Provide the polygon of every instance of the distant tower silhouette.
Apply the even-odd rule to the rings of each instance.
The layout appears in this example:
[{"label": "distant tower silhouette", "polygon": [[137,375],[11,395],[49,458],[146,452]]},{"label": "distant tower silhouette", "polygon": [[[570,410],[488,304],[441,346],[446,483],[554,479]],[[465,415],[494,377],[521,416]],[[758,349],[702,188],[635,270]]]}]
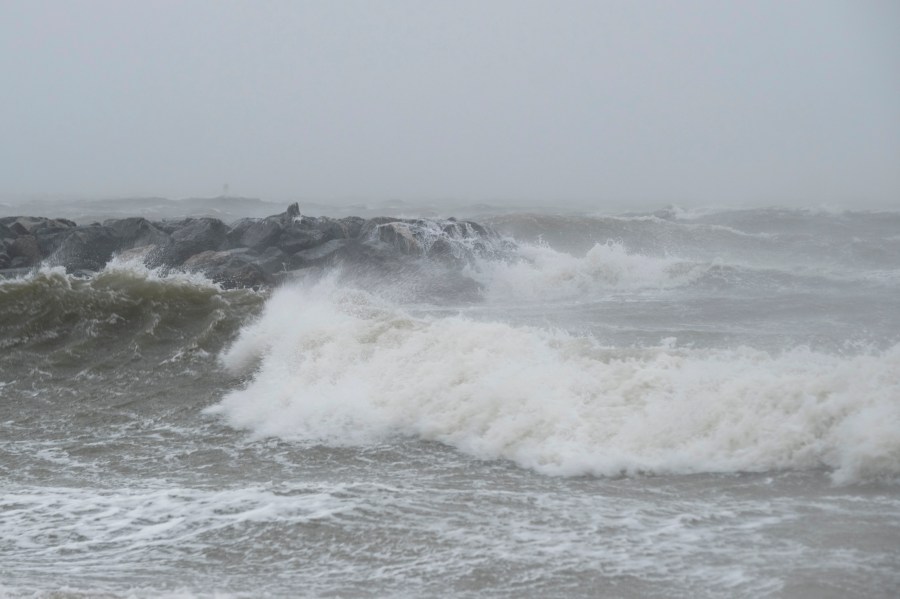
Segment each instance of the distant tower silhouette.
[{"label": "distant tower silhouette", "polygon": [[228,197],[229,190],[229,186],[226,182],[223,186],[222,197]]}]

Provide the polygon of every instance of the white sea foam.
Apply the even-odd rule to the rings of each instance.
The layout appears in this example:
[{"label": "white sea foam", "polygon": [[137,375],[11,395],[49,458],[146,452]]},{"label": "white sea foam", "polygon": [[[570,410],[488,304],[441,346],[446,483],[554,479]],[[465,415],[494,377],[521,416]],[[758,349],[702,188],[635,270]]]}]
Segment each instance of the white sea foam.
[{"label": "white sea foam", "polygon": [[581,258],[540,245],[521,245],[520,253],[524,260],[509,263],[498,261],[484,261],[479,264],[479,271],[473,274],[484,284],[490,299],[549,300],[604,294],[620,290],[631,290],[678,287],[695,281],[708,270],[710,265],[688,262],[675,258],[646,256],[628,252],[621,243],[610,242],[595,245]]},{"label": "white sea foam", "polygon": [[198,286],[221,287],[198,270],[193,272],[165,267],[151,267],[146,265],[144,261],[144,255],[138,254],[128,254],[124,255],[114,255],[99,274],[116,274],[156,281],[164,280],[169,283],[194,285]]},{"label": "white sea foam", "polygon": [[[113,256],[103,269],[93,274],[94,278],[101,277],[122,276],[150,281],[163,281],[167,283],[220,288],[220,286],[200,272],[188,272],[183,270],[160,267],[150,267],[145,264],[142,256],[135,256]],[[6,285],[13,286],[38,279],[48,279],[64,286],[71,286],[72,281],[83,280],[84,276],[75,276],[68,274],[64,266],[44,264],[17,276],[8,278],[0,278],[0,286]]]},{"label": "white sea foam", "polygon": [[521,466],[556,475],[759,471],[827,467],[841,484],[900,475],[900,344],[880,354],[841,357],[798,348],[776,355],[753,349],[679,349],[671,345],[634,351],[605,348],[593,340],[554,331],[497,322],[477,322],[459,316],[415,318],[366,294],[326,282],[312,289],[284,288],[274,294],[259,321],[246,327],[222,358],[227,369],[253,373],[245,388],[230,392],[211,412],[223,415],[230,424],[259,434],[334,444],[366,443],[399,434],[439,441],[481,458],[513,460]]}]

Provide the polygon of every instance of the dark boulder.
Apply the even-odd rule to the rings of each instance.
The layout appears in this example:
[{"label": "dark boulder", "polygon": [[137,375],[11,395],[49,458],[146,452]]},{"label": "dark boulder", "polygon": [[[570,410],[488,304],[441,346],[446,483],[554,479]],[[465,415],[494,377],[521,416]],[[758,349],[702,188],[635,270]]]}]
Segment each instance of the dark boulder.
[{"label": "dark boulder", "polygon": [[190,257],[205,251],[216,251],[222,249],[226,245],[228,228],[220,219],[208,218],[187,219],[171,232],[171,243],[164,248],[162,259],[163,263],[170,266],[175,266],[183,263]]},{"label": "dark boulder", "polygon": [[345,234],[344,237],[351,239],[359,237],[362,228],[366,220],[360,217],[346,217],[339,220],[341,227]]},{"label": "dark boulder", "polygon": [[245,247],[257,250],[264,250],[269,247],[275,246],[284,229],[281,219],[277,217],[271,217],[249,224],[243,231],[239,238],[237,239],[238,247]]},{"label": "dark boulder", "polygon": [[128,249],[118,250],[117,257],[120,261],[127,262],[139,262],[151,267],[154,267],[162,265],[161,255],[163,251],[159,245],[149,244],[151,245],[140,246]]},{"label": "dark boulder", "polygon": [[278,248],[287,254],[293,254],[297,252],[311,248],[323,242],[324,234],[320,231],[316,229],[307,227],[292,226],[285,229],[279,237],[277,244]]},{"label": "dark boulder", "polygon": [[226,244],[228,249],[232,248],[241,247],[241,238],[248,228],[261,220],[257,218],[243,218],[233,222],[226,236]]},{"label": "dark boulder", "polygon": [[19,236],[30,235],[30,231],[23,223],[18,221],[14,221],[9,224],[9,229],[15,236]]},{"label": "dark boulder", "polygon": [[0,231],[0,238],[11,236],[15,237],[32,236],[36,239],[41,256],[47,256],[53,253],[68,234],[76,227],[75,223],[66,219],[54,219],[43,217],[34,217],[20,216],[0,219],[0,224],[5,228],[6,232]]},{"label": "dark boulder", "polygon": [[68,272],[79,270],[97,271],[102,269],[110,259],[115,251],[119,248],[120,239],[112,228],[101,225],[91,225],[86,227],[78,227],[72,230],[63,240],[49,259],[50,264],[64,266]]},{"label": "dark boulder", "polygon": [[152,221],[151,224],[158,229],[169,235],[193,222],[196,219],[190,218],[185,218],[181,219],[176,219],[157,221]]},{"label": "dark boulder", "polygon": [[119,250],[125,250],[149,245],[164,246],[170,242],[170,235],[143,217],[133,217],[131,218],[104,220],[104,225],[114,232],[119,239]]},{"label": "dark boulder", "polygon": [[0,240],[12,239],[17,238],[19,234],[10,229],[9,227],[2,223],[0,223]]},{"label": "dark boulder", "polygon": [[261,219],[241,219],[229,227],[216,218],[192,218],[155,222],[140,217],[108,220],[102,225],[78,226],[68,220],[37,217],[0,217],[0,269],[23,268],[36,265],[49,256],[48,263],[65,266],[69,272],[87,272],[102,269],[116,251],[125,259],[139,260],[151,267],[179,268],[204,272],[214,280],[229,287],[270,285],[286,277],[288,271],[306,269],[313,274],[329,264],[340,263],[344,271],[367,281],[403,281],[435,279],[435,283],[416,282],[416,289],[433,289],[442,294],[456,288],[471,291],[466,285],[457,281],[442,287],[441,279],[463,273],[462,266],[481,256],[505,256],[510,245],[488,228],[470,221],[415,219],[346,217],[341,219],[302,216],[296,203],[289,206],[285,212]]},{"label": "dark boulder", "polygon": [[274,278],[255,262],[248,252],[240,250],[227,250],[225,251],[205,251],[190,257],[184,263],[184,268],[190,271],[201,272],[226,289],[235,288],[255,288],[274,284]]},{"label": "dark boulder", "polygon": [[339,254],[337,253],[349,243],[347,239],[332,239],[322,244],[312,248],[298,252],[292,256],[292,266],[295,268],[322,265]]},{"label": "dark boulder", "polygon": [[48,234],[61,232],[76,227],[75,223],[66,219],[55,219],[44,217],[14,216],[8,217],[0,218],[0,223],[13,231],[18,235],[35,235]]},{"label": "dark boulder", "polygon": [[405,254],[412,255],[424,255],[425,249],[423,235],[412,224],[403,222],[394,222],[380,225],[375,229],[377,240],[385,243]]},{"label": "dark boulder", "polygon": [[43,257],[37,238],[33,235],[27,234],[16,238],[7,246],[8,254],[11,260],[11,267],[23,267],[34,266],[40,263]]},{"label": "dark boulder", "polygon": [[353,238],[358,234],[364,219],[342,219],[338,220],[325,217],[303,217],[294,221],[293,227],[304,230],[315,230],[321,232],[321,242],[323,243],[337,239],[346,239]]},{"label": "dark boulder", "polygon": [[299,204],[295,202],[288,206],[287,210],[281,216],[284,225],[288,225],[296,219],[300,217]]},{"label": "dark boulder", "polygon": [[465,262],[459,255],[451,241],[446,238],[441,237],[434,240],[432,244],[427,249],[426,253],[428,257],[439,261],[448,265],[463,265]]},{"label": "dark boulder", "polygon": [[49,256],[56,252],[65,239],[71,234],[72,230],[65,230],[61,231],[44,232],[35,236],[43,256]]},{"label": "dark boulder", "polygon": [[271,247],[253,258],[254,262],[267,273],[273,275],[277,273],[296,268],[294,258],[286,254],[277,247]]}]

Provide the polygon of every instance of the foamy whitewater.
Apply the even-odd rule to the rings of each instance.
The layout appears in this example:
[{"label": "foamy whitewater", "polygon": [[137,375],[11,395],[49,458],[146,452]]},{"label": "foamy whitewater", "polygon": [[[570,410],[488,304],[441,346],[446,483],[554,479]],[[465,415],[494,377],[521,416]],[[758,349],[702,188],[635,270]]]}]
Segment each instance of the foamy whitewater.
[{"label": "foamy whitewater", "polygon": [[118,259],[93,278],[76,278],[52,267],[0,283],[0,494],[0,596],[77,597],[238,596],[895,597],[900,589],[900,214],[763,209],[618,215],[499,214],[486,220],[510,250],[470,258],[461,269],[424,261],[393,276],[345,263],[295,277],[272,291],[224,290],[196,274],[162,273]]}]

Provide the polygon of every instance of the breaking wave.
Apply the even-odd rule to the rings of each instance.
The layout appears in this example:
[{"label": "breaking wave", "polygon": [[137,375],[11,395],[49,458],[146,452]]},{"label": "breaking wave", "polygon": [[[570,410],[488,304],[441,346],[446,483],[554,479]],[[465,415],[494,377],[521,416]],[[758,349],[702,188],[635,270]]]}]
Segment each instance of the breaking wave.
[{"label": "breaking wave", "polygon": [[[90,278],[68,275],[62,267],[43,267],[24,276],[0,281],[0,351],[22,351],[46,357],[58,350],[69,354],[71,358],[85,357],[100,349],[107,351],[117,348],[139,354],[142,347],[162,344],[218,348],[236,331],[245,318],[255,313],[265,301],[265,294],[247,290],[224,290],[201,275],[150,269],[138,261],[113,260],[105,269]],[[25,359],[25,354],[7,353],[8,360]]]},{"label": "breaking wave", "polygon": [[658,258],[628,252],[621,243],[610,242],[594,245],[583,258],[557,251],[546,245],[520,245],[519,250],[520,259],[515,261],[483,261],[473,275],[483,283],[488,299],[555,300],[621,290],[659,289],[683,286],[699,280],[710,268],[709,264],[686,261],[671,257]]},{"label": "breaking wave", "polygon": [[611,349],[594,339],[545,329],[494,322],[481,322],[460,316],[414,316],[384,300],[325,280],[311,287],[288,286],[275,291],[258,320],[245,327],[221,359],[226,368],[249,379],[209,411],[259,435],[338,445],[375,442],[396,435],[439,441],[479,458],[511,460],[523,467],[557,476],[761,471],[784,469],[828,469],[837,483],[852,483],[876,478],[895,480],[900,470],[900,344],[881,352],[842,357],[798,347],[775,354],[743,347],[728,350],[677,348],[673,343],[645,349]]}]

